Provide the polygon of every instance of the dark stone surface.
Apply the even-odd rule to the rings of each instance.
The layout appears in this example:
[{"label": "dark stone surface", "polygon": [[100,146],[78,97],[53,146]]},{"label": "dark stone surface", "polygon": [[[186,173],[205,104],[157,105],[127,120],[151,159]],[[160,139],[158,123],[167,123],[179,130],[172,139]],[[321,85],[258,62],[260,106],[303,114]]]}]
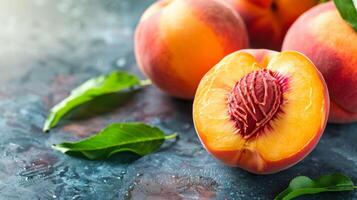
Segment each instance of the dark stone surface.
[{"label": "dark stone surface", "polygon": [[[333,172],[341,172],[350,176],[357,182],[357,124],[343,125],[329,125],[318,147],[305,159],[294,167],[274,175],[261,176],[253,175],[241,170],[224,166],[207,154],[200,144],[193,127],[191,116],[191,103],[177,100],[166,96],[153,87],[138,92],[120,106],[100,116],[83,118],[79,120],[66,120],[49,134],[42,133],[41,129],[49,109],[65,97],[71,89],[90,77],[118,69],[125,69],[140,74],[135,64],[133,53],[133,31],[141,12],[152,2],[148,0],[105,0],[101,1],[87,0],[26,0],[0,0],[0,175],[0,199],[183,199],[271,199],[286,186],[289,180],[298,175],[308,175],[314,177]],[[120,155],[105,161],[89,161],[64,155],[49,148],[52,144],[83,138],[94,133],[110,123],[120,121],[142,121],[159,126],[168,132],[179,132],[180,140],[174,144],[169,142],[158,152],[138,159],[131,155]],[[315,195],[309,199],[357,199],[357,192]]]}]

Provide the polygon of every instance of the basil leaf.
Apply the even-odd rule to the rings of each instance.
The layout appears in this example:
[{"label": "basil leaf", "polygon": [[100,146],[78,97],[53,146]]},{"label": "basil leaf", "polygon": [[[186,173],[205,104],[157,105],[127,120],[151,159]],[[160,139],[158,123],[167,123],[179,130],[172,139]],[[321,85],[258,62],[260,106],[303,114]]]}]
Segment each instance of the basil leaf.
[{"label": "basil leaf", "polygon": [[69,142],[53,145],[53,148],[64,153],[75,155],[93,160],[104,159],[109,157],[118,152],[131,152],[141,156],[149,154],[160,148],[160,147],[166,139],[174,139],[178,134],[172,134],[167,136],[158,128],[141,123],[131,122],[133,123],[116,123],[110,125],[95,135],[81,141],[69,143]]},{"label": "basil leaf", "polygon": [[314,194],[324,192],[350,191],[354,189],[354,185],[350,178],[346,176],[341,174],[336,173],[334,174],[326,175],[314,180],[308,177],[304,176],[299,176],[291,180],[288,187],[282,192],[273,199],[275,200],[289,200],[303,195],[310,194]]},{"label": "basil leaf", "polygon": [[357,30],[357,6],[356,8],[357,1],[354,3],[355,0],[334,0],[334,2],[339,12],[343,19],[349,23],[353,28],[356,32]]},{"label": "basil leaf", "polygon": [[58,104],[52,108],[43,128],[43,131],[46,132],[55,126],[56,126],[59,121],[62,117],[68,113],[73,109],[78,106],[91,101],[98,97],[109,94],[117,93],[117,92],[137,86],[142,86],[148,83],[141,81],[135,76],[125,72],[121,71],[116,71],[109,74],[90,79],[85,82],[81,85],[72,91],[68,97]]}]

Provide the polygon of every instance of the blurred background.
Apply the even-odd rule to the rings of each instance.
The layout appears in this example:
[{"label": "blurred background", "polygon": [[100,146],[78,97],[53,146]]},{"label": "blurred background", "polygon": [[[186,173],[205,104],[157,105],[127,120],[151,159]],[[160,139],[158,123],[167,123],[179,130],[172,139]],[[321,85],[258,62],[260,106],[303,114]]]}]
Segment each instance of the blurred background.
[{"label": "blurred background", "polygon": [[25,0],[0,0],[0,42],[1,46],[0,53],[0,74],[2,74],[0,82],[7,81],[26,73],[29,69],[35,65],[45,65],[44,69],[47,68],[59,68],[48,62],[68,62],[75,67],[79,68],[90,65],[100,65],[99,70],[106,71],[113,65],[120,67],[125,65],[125,58],[120,57],[128,54],[132,54],[133,42],[133,32],[137,21],[143,11],[153,0],[132,0],[128,1],[120,0],[106,0],[102,1],[92,0]]}]

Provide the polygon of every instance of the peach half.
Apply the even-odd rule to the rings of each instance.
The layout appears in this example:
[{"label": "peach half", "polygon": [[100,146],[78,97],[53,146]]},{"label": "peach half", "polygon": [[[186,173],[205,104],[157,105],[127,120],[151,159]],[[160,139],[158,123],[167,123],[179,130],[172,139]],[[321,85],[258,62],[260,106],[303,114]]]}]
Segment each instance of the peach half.
[{"label": "peach half", "polygon": [[325,128],[329,109],[329,98],[327,89],[323,78],[310,60],[302,54],[292,51],[278,52],[266,50],[243,50],[231,54],[227,56],[204,76],[200,83],[194,100],[193,111],[193,118],[196,131],[202,143],[209,153],[218,159],[231,166],[236,166],[253,173],[262,174],[274,173],[287,168],[301,160],[311,152],[318,142]]},{"label": "peach half", "polygon": [[188,99],[193,99],[196,90],[200,80],[207,71],[221,60],[225,56],[237,50],[248,47],[248,35],[243,21],[239,15],[233,11],[233,9],[217,0],[162,0],[156,2],[147,9],[143,15],[136,30],[135,37],[135,53],[138,64],[143,73],[148,76],[157,87],[168,94],[179,98]]}]

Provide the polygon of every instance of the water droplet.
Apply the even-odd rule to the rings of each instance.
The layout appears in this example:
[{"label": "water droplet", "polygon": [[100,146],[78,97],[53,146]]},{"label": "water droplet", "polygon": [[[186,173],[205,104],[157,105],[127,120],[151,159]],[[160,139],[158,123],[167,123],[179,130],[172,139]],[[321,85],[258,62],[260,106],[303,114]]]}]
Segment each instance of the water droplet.
[{"label": "water droplet", "polygon": [[120,68],[124,67],[126,63],[126,59],[124,58],[120,58],[116,61],[116,65]]},{"label": "water droplet", "polygon": [[52,195],[52,196],[55,200],[57,197],[56,195]]},{"label": "water droplet", "polygon": [[189,130],[191,127],[191,125],[187,123],[188,124],[184,124],[183,126],[183,130]]}]

